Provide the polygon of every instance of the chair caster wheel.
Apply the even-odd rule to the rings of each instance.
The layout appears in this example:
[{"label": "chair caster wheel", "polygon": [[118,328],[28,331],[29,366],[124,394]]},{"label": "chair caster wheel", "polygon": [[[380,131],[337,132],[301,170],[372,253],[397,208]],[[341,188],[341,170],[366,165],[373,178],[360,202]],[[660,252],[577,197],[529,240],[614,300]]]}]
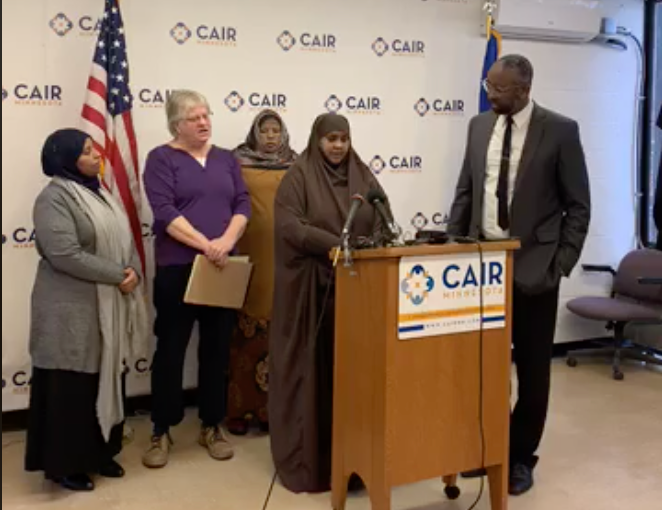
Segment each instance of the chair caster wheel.
[{"label": "chair caster wheel", "polygon": [[619,381],[623,381],[625,377],[624,378],[624,373],[620,371],[614,371],[613,376],[614,380]]},{"label": "chair caster wheel", "polygon": [[569,357],[566,362],[569,367],[574,368],[578,366],[578,360],[576,359],[577,358]]},{"label": "chair caster wheel", "polygon": [[449,500],[456,500],[460,497],[461,493],[459,487],[455,486],[446,486],[444,490],[444,491],[446,495]]}]

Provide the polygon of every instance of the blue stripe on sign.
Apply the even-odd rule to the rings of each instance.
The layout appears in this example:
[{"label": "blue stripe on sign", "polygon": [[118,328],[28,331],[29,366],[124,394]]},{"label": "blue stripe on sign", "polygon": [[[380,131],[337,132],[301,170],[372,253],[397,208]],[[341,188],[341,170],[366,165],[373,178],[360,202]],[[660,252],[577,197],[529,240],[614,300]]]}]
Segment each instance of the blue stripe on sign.
[{"label": "blue stripe on sign", "polygon": [[425,328],[424,325],[414,325],[416,326],[411,326],[403,327],[399,328],[399,332],[402,333],[407,333],[424,331]]},{"label": "blue stripe on sign", "polygon": [[484,324],[485,323],[504,322],[506,318],[505,316],[497,316],[495,317],[484,317],[483,320]]}]

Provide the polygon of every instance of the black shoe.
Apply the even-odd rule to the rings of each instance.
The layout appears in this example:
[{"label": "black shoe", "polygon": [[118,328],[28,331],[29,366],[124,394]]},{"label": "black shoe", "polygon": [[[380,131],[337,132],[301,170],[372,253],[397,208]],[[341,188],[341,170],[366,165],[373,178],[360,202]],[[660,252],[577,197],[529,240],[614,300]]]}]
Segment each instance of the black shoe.
[{"label": "black shoe", "polygon": [[228,421],[227,428],[231,435],[238,436],[246,436],[249,431],[249,422],[244,419],[233,419]]},{"label": "black shoe", "polygon": [[524,494],[530,490],[534,486],[533,470],[532,468],[523,464],[514,464],[511,468],[509,480],[509,494],[513,496],[519,496]]},{"label": "black shoe", "polygon": [[477,469],[461,473],[462,478],[469,479],[479,478],[487,476],[487,472],[485,468],[479,468],[481,469]]},{"label": "black shoe", "polygon": [[58,484],[65,489],[76,492],[90,492],[95,489],[95,485],[88,475],[82,474],[59,478],[54,478],[53,482]]},{"label": "black shoe", "polygon": [[123,478],[125,475],[125,471],[120,464],[113,460],[111,460],[106,464],[99,470],[99,474],[103,477],[108,478]]}]

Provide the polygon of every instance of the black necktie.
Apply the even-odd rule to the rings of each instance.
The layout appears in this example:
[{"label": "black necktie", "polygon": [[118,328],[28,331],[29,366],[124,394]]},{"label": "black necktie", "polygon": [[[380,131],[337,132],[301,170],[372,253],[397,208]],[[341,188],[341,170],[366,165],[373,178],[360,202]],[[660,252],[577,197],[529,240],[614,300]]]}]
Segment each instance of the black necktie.
[{"label": "black necktie", "polygon": [[513,120],[512,116],[507,116],[505,120],[506,126],[503,143],[499,177],[497,191],[496,195],[498,200],[498,223],[500,228],[505,231],[510,228],[509,213],[509,190],[510,164],[512,140],[512,134]]}]

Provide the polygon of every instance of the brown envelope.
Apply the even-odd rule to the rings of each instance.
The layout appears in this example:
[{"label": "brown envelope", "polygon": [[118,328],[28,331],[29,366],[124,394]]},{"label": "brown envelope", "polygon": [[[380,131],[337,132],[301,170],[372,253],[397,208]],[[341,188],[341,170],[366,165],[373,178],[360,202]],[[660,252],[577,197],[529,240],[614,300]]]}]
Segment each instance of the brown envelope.
[{"label": "brown envelope", "polygon": [[202,255],[198,255],[195,260],[184,301],[187,304],[234,309],[240,309],[244,306],[253,266],[246,257],[231,257],[224,268],[219,268]]}]

